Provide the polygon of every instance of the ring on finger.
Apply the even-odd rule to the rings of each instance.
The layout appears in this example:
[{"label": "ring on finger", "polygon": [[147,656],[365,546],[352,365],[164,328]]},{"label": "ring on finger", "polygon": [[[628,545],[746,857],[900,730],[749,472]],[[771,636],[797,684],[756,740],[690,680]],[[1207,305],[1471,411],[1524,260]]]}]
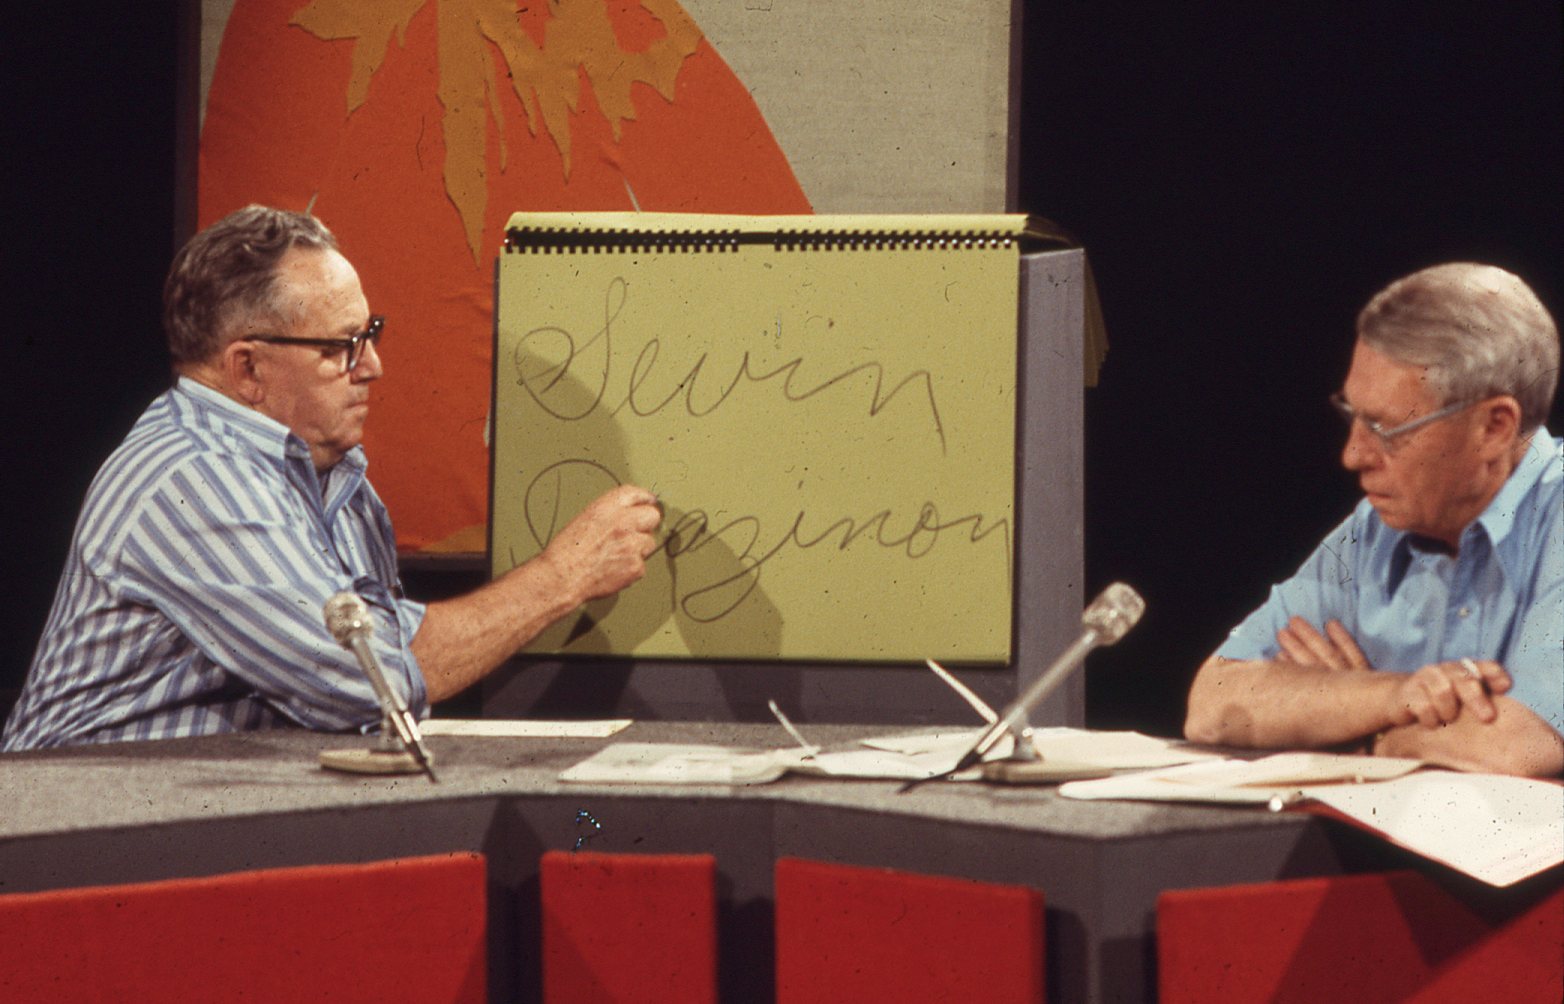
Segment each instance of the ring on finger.
[{"label": "ring on finger", "polygon": [[1479,667],[1471,658],[1462,658],[1458,662],[1471,679],[1482,680],[1482,673]]}]

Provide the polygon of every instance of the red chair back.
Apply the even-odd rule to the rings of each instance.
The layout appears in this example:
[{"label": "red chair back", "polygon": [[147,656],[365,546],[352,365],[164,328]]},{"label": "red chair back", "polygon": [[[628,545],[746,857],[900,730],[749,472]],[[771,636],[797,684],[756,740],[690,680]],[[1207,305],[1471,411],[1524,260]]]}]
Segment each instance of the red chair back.
[{"label": "red chair back", "polygon": [[1030,888],[788,858],[778,859],[775,872],[777,1003],[892,1001],[904,1004],[926,1001],[1040,1002],[1044,999],[1044,905],[1042,893]]},{"label": "red chair back", "polygon": [[1544,1001],[1551,1004],[1564,1000],[1564,889],[1515,909],[1481,909],[1460,900],[1418,873],[1400,872],[1164,892],[1158,902],[1159,996],[1162,1004],[1186,1002],[1449,1001]]},{"label": "red chair back", "polygon": [[481,855],[457,854],[358,864],[269,869],[200,878],[0,896],[0,1000],[11,1002],[142,1000],[204,1002],[238,999],[286,1004],[310,999],[379,1004],[392,999],[482,1003],[486,995],[486,867]]},{"label": "red chair back", "polygon": [[717,1000],[715,860],[711,855],[643,855],[550,851],[543,855],[540,866],[544,1001],[560,1004],[624,1001],[700,1004]]}]

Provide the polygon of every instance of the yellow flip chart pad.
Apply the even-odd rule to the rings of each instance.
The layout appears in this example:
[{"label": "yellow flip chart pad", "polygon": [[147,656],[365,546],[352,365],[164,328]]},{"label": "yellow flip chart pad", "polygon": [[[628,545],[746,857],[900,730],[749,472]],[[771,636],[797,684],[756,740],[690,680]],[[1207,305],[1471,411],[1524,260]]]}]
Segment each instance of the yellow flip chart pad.
[{"label": "yellow flip chart pad", "polygon": [[1006,662],[1010,656],[1016,434],[1018,241],[1025,217],[693,217],[670,214],[517,214],[498,267],[490,541],[491,573],[497,576],[538,554],[589,501],[616,484],[636,483],[657,493],[666,514],[645,578],[613,598],[594,601],[538,637],[528,652],[686,659]]}]

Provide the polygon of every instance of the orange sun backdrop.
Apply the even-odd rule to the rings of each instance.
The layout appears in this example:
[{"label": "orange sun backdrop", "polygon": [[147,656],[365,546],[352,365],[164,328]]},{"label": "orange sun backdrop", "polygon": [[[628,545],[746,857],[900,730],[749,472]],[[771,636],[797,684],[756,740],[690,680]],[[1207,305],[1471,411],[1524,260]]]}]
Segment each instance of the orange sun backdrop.
[{"label": "orange sun backdrop", "polygon": [[388,317],[382,352],[386,376],[376,384],[366,442],[373,482],[390,508],[404,550],[474,552],[484,549],[494,268],[508,215],[519,210],[624,210],[807,214],[808,201],[749,93],[674,0],[559,0],[521,5],[487,0],[238,0],[227,24],[208,96],[200,146],[198,214],[202,226],[251,201],[313,212],[331,227],[359,271],[372,310]]}]

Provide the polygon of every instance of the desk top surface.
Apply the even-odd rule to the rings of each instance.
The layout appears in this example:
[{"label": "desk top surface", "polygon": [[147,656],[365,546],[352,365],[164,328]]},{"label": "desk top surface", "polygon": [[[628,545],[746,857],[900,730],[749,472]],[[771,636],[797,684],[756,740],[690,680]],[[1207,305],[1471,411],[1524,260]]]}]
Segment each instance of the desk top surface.
[{"label": "desk top surface", "polygon": [[[769,801],[846,809],[1091,840],[1138,840],[1174,834],[1308,825],[1309,817],[1259,808],[1124,802],[1084,802],[1060,797],[1055,786],[1000,786],[978,783],[933,783],[899,794],[900,782],[793,777],[758,785],[578,785],[559,782],[558,773],[613,742],[678,742],[762,748],[780,745],[776,725],[640,721],[612,738],[504,738],[435,736],[426,740],[437,760],[438,785],[419,775],[381,776],[340,774],[317,766],[320,751],[369,746],[366,738],[286,730],[186,739],[98,745],[0,756],[0,800],[9,808],[0,817],[0,841],[84,831],[393,804],[481,798],[554,797],[589,791],[597,798]],[[830,745],[907,730],[884,726],[814,725],[810,738]]]}]

